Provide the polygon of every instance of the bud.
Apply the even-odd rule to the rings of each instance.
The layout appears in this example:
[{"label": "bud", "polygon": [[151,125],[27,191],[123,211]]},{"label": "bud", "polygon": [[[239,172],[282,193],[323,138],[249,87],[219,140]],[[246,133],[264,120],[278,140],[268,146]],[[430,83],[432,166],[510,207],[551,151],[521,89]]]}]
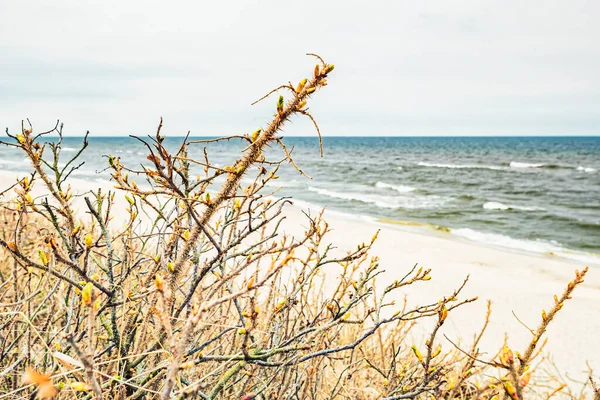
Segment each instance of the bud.
[{"label": "bud", "polygon": [[278,303],[274,309],[274,312],[278,312],[282,310],[286,303],[286,300],[284,299]]},{"label": "bud", "polygon": [[296,93],[300,93],[304,88],[306,84],[308,79],[307,78],[303,78],[299,83],[296,89]]},{"label": "bud", "polygon": [[512,351],[508,346],[504,346],[501,352],[500,356],[500,360],[503,365],[507,365],[507,366],[512,364],[514,360],[513,352]]},{"label": "bud", "polygon": [[71,382],[70,384],[71,388],[75,390],[75,391],[86,392],[84,391],[89,391],[92,389],[90,385],[84,382]]},{"label": "bud", "polygon": [[186,229],[183,233],[183,239],[186,241],[190,240],[189,239],[190,233],[189,229]]},{"label": "bud", "polygon": [[441,345],[438,345],[438,346],[434,352],[432,353],[431,358],[435,358],[437,356],[441,353]]},{"label": "bud", "polygon": [[284,101],[284,97],[281,95],[280,95],[277,102],[277,110],[279,115],[281,115],[283,113]]},{"label": "bud", "polygon": [[419,361],[419,362],[423,363],[424,362],[423,357],[421,353],[415,345],[412,345],[411,348],[413,351],[413,352]]},{"label": "bud", "polygon": [[527,386],[530,380],[531,376],[531,371],[526,371],[521,377],[519,381],[519,385],[522,387],[523,387]]},{"label": "bud", "polygon": [[134,200],[130,197],[131,196],[125,195],[125,198],[131,206],[132,205],[134,204]]},{"label": "bud", "polygon": [[17,245],[16,247],[15,242],[9,241],[11,242],[7,242],[7,245],[10,250],[14,252],[18,251],[17,250]]},{"label": "bud", "polygon": [[94,301],[93,306],[94,313],[98,313],[97,312],[99,309],[101,303],[101,299],[99,298],[98,298]]},{"label": "bud", "polygon": [[298,105],[297,108],[299,110],[300,110],[306,106],[306,100],[301,101]]},{"label": "bud", "polygon": [[240,335],[245,335],[247,332],[248,331],[244,328],[239,328],[237,332]]},{"label": "bud", "polygon": [[91,306],[92,304],[93,286],[91,282],[87,282],[84,286],[81,292],[81,296],[83,304],[87,306]]},{"label": "bud", "polygon": [[248,290],[252,288],[254,284],[255,280],[255,278],[253,275],[248,282],[247,284],[247,288]]},{"label": "bud", "polygon": [[310,87],[312,88],[307,89],[306,93],[309,94],[311,94],[315,92],[316,90],[316,88],[314,87]]},{"label": "bud", "polygon": [[443,305],[441,310],[440,313],[439,320],[440,318],[440,324],[441,324],[445,321],[446,317],[447,319],[448,311],[445,305]]},{"label": "bud", "polygon": [[88,249],[92,247],[93,241],[92,235],[89,233],[87,233],[84,239],[87,250]]},{"label": "bud", "polygon": [[327,74],[334,70],[334,64],[329,64],[325,69],[324,74]]},{"label": "bud", "polygon": [[164,288],[164,283],[163,279],[161,275],[157,273],[155,276],[155,284],[156,288],[159,292],[163,292]]},{"label": "bud", "polygon": [[49,262],[47,255],[44,251],[40,250],[38,250],[38,253],[41,261],[44,266],[47,266]]},{"label": "bud", "polygon": [[315,77],[319,76],[320,72],[320,65],[318,64],[317,63],[314,69],[314,77],[317,78]]},{"label": "bud", "polygon": [[71,236],[76,236],[80,231],[82,227],[79,223],[73,230],[71,233]]},{"label": "bud", "polygon": [[542,315],[542,320],[545,322],[547,319],[547,315],[545,310],[542,310],[541,317]]},{"label": "bud", "polygon": [[168,270],[168,271],[173,272],[175,271],[175,267],[173,263],[170,261],[168,261],[166,265],[166,266]]},{"label": "bud", "polygon": [[427,281],[431,280],[431,276],[429,275],[427,275],[422,278],[423,281]]},{"label": "bud", "polygon": [[504,387],[506,392],[509,396],[515,400],[519,400],[518,399],[515,387],[514,386],[510,381],[506,381],[505,383],[504,381]]},{"label": "bud", "polygon": [[257,141],[256,140],[259,136],[262,131],[262,129],[260,128],[258,129],[252,133],[251,137],[251,141],[253,142]]}]

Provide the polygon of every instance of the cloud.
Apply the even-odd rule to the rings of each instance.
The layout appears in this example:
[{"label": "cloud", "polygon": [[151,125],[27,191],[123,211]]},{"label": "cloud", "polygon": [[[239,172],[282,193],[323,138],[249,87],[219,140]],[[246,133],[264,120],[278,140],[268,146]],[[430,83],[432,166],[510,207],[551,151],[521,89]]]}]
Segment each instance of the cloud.
[{"label": "cloud", "polygon": [[[165,128],[172,134],[232,134],[254,130],[273,114],[273,100],[251,108],[250,103],[274,86],[302,78],[311,70],[313,62],[303,54],[316,51],[337,66],[330,85],[310,104],[326,135],[600,134],[600,46],[599,3],[587,0],[532,2],[500,1],[405,2],[311,1],[296,3],[273,1],[206,2],[112,1],[93,3],[62,0],[32,4],[15,0],[0,2],[3,23],[0,27],[0,124],[16,130],[22,118],[29,117],[40,129],[53,124],[57,117],[66,122],[66,134],[80,134],[88,129],[94,134],[140,134],[152,131],[160,115],[165,117]],[[310,124],[298,120],[286,130],[290,134],[312,134]]]}]

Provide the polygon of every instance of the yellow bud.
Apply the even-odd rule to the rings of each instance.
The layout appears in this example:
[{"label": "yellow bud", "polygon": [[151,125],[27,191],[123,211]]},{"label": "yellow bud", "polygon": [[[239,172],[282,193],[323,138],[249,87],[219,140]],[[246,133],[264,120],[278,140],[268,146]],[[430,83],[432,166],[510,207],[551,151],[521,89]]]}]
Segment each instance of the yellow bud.
[{"label": "yellow bud", "polygon": [[300,93],[304,88],[308,80],[307,78],[303,78],[299,83],[296,89],[296,93]]},{"label": "yellow bud", "polygon": [[26,199],[29,204],[33,204],[33,202],[34,202],[32,197],[28,192],[25,196]]},{"label": "yellow bud", "polygon": [[542,310],[542,320],[545,322],[547,319],[547,315],[545,310]]},{"label": "yellow bud", "polygon": [[17,134],[16,137],[19,142],[19,143],[24,144],[25,142],[25,137],[23,135],[19,134]]},{"label": "yellow bud", "polygon": [[244,328],[239,328],[237,332],[239,335],[243,335],[247,333],[247,330]]},{"label": "yellow bud", "polygon": [[316,64],[314,70],[314,77],[317,78],[315,77],[319,76],[320,72],[320,65],[318,64]]},{"label": "yellow bud", "polygon": [[500,358],[500,360],[503,365],[510,365],[513,363],[514,359],[513,353],[511,349],[507,346],[504,346],[501,351]]},{"label": "yellow bud", "polygon": [[79,223],[73,230],[71,233],[71,236],[76,236],[80,231],[82,227]]},{"label": "yellow bud", "polygon": [[516,396],[516,390],[514,386],[510,381],[506,381],[505,383],[504,381],[504,386],[505,390],[513,399],[517,400],[519,398],[517,397]]},{"label": "yellow bud", "polygon": [[157,273],[155,276],[155,283],[156,289],[160,292],[162,292],[164,289],[164,283],[163,279],[161,275]]},{"label": "yellow bud", "polygon": [[45,252],[41,250],[38,250],[38,253],[41,261],[44,266],[47,266],[49,262],[48,258]]},{"label": "yellow bud", "polygon": [[101,303],[101,299],[99,298],[95,300],[93,304],[93,309],[95,313],[98,311]]},{"label": "yellow bud", "polygon": [[434,352],[432,353],[431,358],[435,358],[437,356],[441,353],[441,345],[438,345],[438,346]]},{"label": "yellow bud", "polygon": [[240,199],[235,199],[234,202],[234,209],[239,209],[241,207],[241,203]]},{"label": "yellow bud", "polygon": [[422,363],[424,362],[423,357],[421,353],[415,345],[412,345],[411,348],[413,351],[413,352],[419,361]]},{"label": "yellow bud", "polygon": [[445,305],[444,305],[441,310],[440,313],[440,317],[439,315],[440,320],[440,324],[444,322],[447,317],[448,313],[448,311]]},{"label": "yellow bud", "polygon": [[161,256],[162,255],[158,254],[156,255],[155,255],[153,259],[154,259],[154,260],[157,264],[160,260]]},{"label": "yellow bud", "polygon": [[75,391],[86,392],[84,391],[89,391],[91,390],[91,386],[84,382],[71,382],[70,385]]},{"label": "yellow bud", "polygon": [[247,284],[247,289],[251,289],[252,288],[254,284],[255,278],[253,275],[249,280]]},{"label": "yellow bud", "polygon": [[93,238],[91,234],[89,233],[88,232],[85,236],[84,240],[85,242],[86,248],[91,248],[93,243]]},{"label": "yellow bud", "polygon": [[306,100],[304,100],[299,103],[298,104],[297,109],[300,110],[306,106]]},{"label": "yellow bud", "polygon": [[310,87],[312,88],[307,89],[306,93],[309,94],[311,94],[315,92],[316,90],[316,88],[314,87]]},{"label": "yellow bud", "polygon": [[286,300],[284,299],[279,302],[274,309],[274,312],[278,312],[282,310],[286,303]]},{"label": "yellow bud", "polygon": [[383,381],[383,385],[386,386],[390,385],[389,384],[389,381],[386,377]]},{"label": "yellow bud", "polygon": [[186,241],[190,240],[189,239],[190,233],[189,229],[186,229],[183,233],[183,239]]},{"label": "yellow bud", "polygon": [[329,64],[325,69],[324,73],[327,74],[334,70],[334,64]]},{"label": "yellow bud", "polygon": [[195,362],[193,361],[187,361],[189,362],[185,362],[180,365],[180,369],[188,369],[194,366],[195,364]]},{"label": "yellow bud", "polygon": [[130,197],[131,196],[125,195],[125,198],[131,206],[132,205],[134,204],[134,200]]},{"label": "yellow bud", "polygon": [[94,273],[91,277],[93,280],[98,281],[100,280],[100,275],[98,273]]},{"label": "yellow bud", "polygon": [[167,268],[170,272],[174,272],[175,271],[175,267],[173,263],[170,261],[168,261],[166,266]]},{"label": "yellow bud", "polygon": [[521,377],[519,381],[519,385],[522,387],[523,387],[527,386],[530,380],[531,376],[531,371],[526,371]]},{"label": "yellow bud", "polygon": [[427,275],[422,278],[423,281],[427,281],[431,280],[431,276],[429,275]]},{"label": "yellow bud", "polygon": [[84,305],[89,306],[93,305],[92,304],[93,286],[91,282],[87,282],[89,283],[86,283],[81,292],[82,301]]},{"label": "yellow bud", "polygon": [[262,131],[262,129],[260,128],[258,129],[252,133],[251,138],[252,142],[255,142],[256,140],[259,136]]}]

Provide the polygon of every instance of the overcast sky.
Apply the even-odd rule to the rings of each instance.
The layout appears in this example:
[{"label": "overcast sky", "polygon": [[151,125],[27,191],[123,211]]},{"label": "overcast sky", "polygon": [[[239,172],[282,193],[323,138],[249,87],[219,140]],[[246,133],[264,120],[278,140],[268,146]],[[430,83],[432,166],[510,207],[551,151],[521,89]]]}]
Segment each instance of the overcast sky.
[{"label": "overcast sky", "polygon": [[[57,119],[64,121],[67,135],[80,135],[89,129],[93,135],[145,134],[154,130],[160,116],[164,116],[166,134],[224,135],[249,132],[265,123],[274,110],[275,98],[257,107],[249,104],[275,86],[310,75],[315,62],[304,54],[315,51],[337,66],[327,87],[309,104],[325,135],[600,135],[600,4],[599,0],[489,1],[363,1],[156,1],[43,1],[1,0],[0,5],[0,126],[15,130],[23,118],[29,117],[38,129],[48,128]],[[285,129],[288,135],[312,135],[309,124],[299,119]]]}]

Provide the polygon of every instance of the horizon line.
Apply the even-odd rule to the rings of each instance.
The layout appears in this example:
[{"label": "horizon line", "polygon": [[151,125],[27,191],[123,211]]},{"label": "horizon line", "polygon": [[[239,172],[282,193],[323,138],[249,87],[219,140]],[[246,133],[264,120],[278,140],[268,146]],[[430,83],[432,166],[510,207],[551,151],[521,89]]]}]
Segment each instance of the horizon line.
[{"label": "horizon line", "polygon": [[[320,135],[324,138],[600,138],[600,133],[589,135],[539,135]],[[193,138],[239,138],[240,135],[223,136],[217,135],[164,135],[168,138],[182,138],[186,137]],[[143,137],[152,137],[155,135],[88,135],[88,138],[131,138],[132,136]],[[284,135],[283,138],[318,138],[318,135]],[[63,138],[84,138],[86,135],[63,135]],[[58,137],[58,135],[48,135],[44,137]]]}]

